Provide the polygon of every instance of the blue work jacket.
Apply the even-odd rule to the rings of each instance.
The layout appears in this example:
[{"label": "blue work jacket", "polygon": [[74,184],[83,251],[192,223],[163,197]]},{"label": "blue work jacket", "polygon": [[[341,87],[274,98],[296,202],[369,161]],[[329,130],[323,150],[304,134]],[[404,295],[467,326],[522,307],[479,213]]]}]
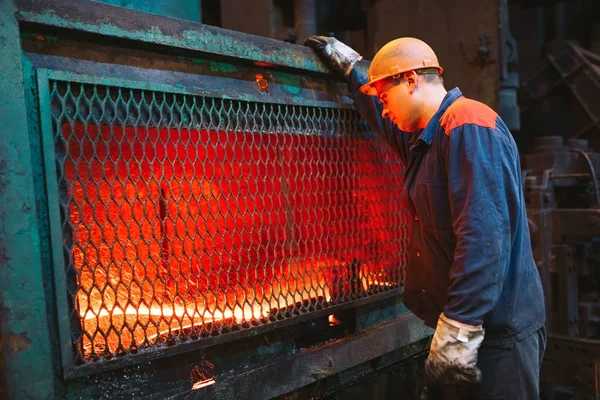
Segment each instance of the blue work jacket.
[{"label": "blue work jacket", "polygon": [[356,109],[375,131],[396,150],[406,169],[404,175],[404,193],[413,224],[409,250],[403,301],[409,309],[429,326],[434,327],[441,312],[453,320],[472,325],[484,325],[486,343],[507,343],[522,340],[542,327],[545,321],[544,296],[540,277],[533,258],[522,187],[519,153],[511,134],[501,118],[490,108],[479,102],[465,98],[458,88],[450,90],[444,98],[440,107],[424,129],[411,133],[401,131],[389,120],[381,116],[383,106],[377,98],[360,93],[359,88],[368,78],[355,69],[350,76],[350,90]]}]

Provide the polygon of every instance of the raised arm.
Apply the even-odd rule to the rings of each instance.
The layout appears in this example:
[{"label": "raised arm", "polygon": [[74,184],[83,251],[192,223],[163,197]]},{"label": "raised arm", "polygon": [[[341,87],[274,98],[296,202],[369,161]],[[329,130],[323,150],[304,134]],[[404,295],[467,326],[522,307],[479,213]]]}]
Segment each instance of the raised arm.
[{"label": "raised arm", "polygon": [[354,67],[357,62],[363,58],[357,52],[343,43],[332,37],[316,36],[309,36],[304,43],[315,50],[318,55],[335,71],[344,76],[349,82],[350,95],[354,102],[355,107],[361,116],[378,135],[397,151],[404,165],[408,165],[408,143],[412,134],[400,131],[390,120],[382,117],[383,104],[375,97],[362,94],[359,89],[367,80],[367,76]]}]

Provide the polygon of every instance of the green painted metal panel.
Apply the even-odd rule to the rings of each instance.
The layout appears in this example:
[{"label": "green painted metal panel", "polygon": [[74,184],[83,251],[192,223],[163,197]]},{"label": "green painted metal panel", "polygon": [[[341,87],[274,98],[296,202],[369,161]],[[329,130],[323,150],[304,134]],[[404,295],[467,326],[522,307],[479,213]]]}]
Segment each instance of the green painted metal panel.
[{"label": "green painted metal panel", "polygon": [[105,3],[146,12],[160,15],[188,20],[194,22],[201,22],[201,0],[96,0]]},{"label": "green painted metal panel", "polygon": [[40,235],[44,223],[38,219],[34,178],[40,171],[33,171],[34,159],[40,155],[31,151],[36,148],[31,144],[37,139],[30,124],[34,118],[27,107],[25,91],[32,89],[25,86],[24,68],[19,40],[19,26],[14,16],[15,10],[13,1],[0,1],[0,44],[2,80],[0,80],[0,119],[2,126],[0,137],[0,319],[6,380],[9,384],[7,391],[9,399],[42,399],[55,397],[54,367],[52,361],[52,344],[48,333],[49,328]]},{"label": "green painted metal panel", "polygon": [[[332,72],[312,50],[304,46],[294,45],[275,40],[181,20],[171,20],[148,14],[141,15],[137,10],[122,9],[121,13],[110,18],[112,7],[105,4],[66,0],[17,0],[19,7],[17,18],[21,21],[103,35],[108,37],[119,38],[172,47],[176,49],[196,51],[243,60],[251,61],[258,65],[268,67],[278,66],[328,74]],[[357,67],[365,71],[370,63],[366,61],[360,61]]]},{"label": "green painted metal panel", "polygon": [[[87,75],[64,71],[48,70],[46,79],[121,87],[126,88],[171,93],[207,96],[224,99],[229,99],[274,104],[281,104],[340,109],[354,109],[349,97],[341,97],[336,101],[330,101],[320,100],[297,96],[292,98],[279,96],[279,97],[274,96],[266,98],[244,93],[236,93],[231,90],[226,93],[214,90],[205,90],[162,83],[146,81],[137,81],[112,77],[106,77],[91,75]],[[301,88],[297,82],[298,78],[291,74],[277,73],[278,78],[288,85],[282,85],[292,94],[300,92]]]}]

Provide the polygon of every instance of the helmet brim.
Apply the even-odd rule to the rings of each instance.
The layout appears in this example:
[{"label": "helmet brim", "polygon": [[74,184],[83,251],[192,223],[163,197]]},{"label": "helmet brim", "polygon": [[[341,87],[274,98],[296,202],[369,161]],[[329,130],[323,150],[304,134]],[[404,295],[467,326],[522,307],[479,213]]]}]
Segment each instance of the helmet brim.
[{"label": "helmet brim", "polygon": [[359,88],[360,92],[366,95],[378,97],[378,93],[375,84],[376,83],[391,76],[392,75],[388,75],[386,76],[382,76],[372,80],[367,83],[363,85]]},{"label": "helmet brim", "polygon": [[374,85],[372,83],[368,83],[363,85],[359,89],[361,93],[362,93],[369,96],[377,96],[377,92]]}]

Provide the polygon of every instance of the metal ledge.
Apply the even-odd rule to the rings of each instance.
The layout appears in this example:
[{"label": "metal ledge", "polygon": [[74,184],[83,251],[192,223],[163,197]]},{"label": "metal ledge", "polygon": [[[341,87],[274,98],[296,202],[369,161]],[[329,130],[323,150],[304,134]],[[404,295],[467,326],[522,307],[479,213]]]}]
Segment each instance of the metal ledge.
[{"label": "metal ledge", "polygon": [[[327,305],[323,308],[309,313],[299,315],[289,318],[256,326],[251,328],[231,332],[217,336],[213,336],[168,347],[152,346],[142,350],[136,354],[129,354],[123,357],[99,362],[91,362],[78,366],[65,365],[64,378],[69,380],[135,365],[169,356],[195,351],[227,342],[255,336],[270,331],[346,310],[399,295],[403,289],[393,289],[386,292],[333,306]],[[407,336],[396,339],[402,343],[396,346],[395,342],[386,343],[392,350],[424,337],[430,329],[410,313],[411,318],[415,320],[407,323],[405,315],[393,323],[409,324],[409,329],[403,326],[400,328]],[[415,339],[414,334],[407,334],[413,331],[414,324],[423,325],[416,332],[422,335]],[[372,347],[376,344],[368,344],[366,348]],[[383,327],[388,326],[384,323]]]},{"label": "metal ledge", "polygon": [[[17,11],[16,15],[19,22],[66,29],[141,42],[218,55],[230,58],[247,60],[261,66],[274,66],[287,67],[320,73],[330,74],[331,70],[309,48],[276,40],[182,20],[94,2],[71,0],[16,0]],[[366,69],[369,63],[362,61],[360,67]]]},{"label": "metal ledge", "polygon": [[[416,343],[433,334],[432,330],[410,312],[394,320],[346,338],[301,353],[293,357],[268,363],[250,370],[231,371],[226,376],[216,376],[214,385],[176,397],[178,399],[229,399],[238,397],[242,392],[247,400],[272,398],[295,390],[364,363],[371,361],[400,348]],[[428,342],[420,342],[420,346],[414,353],[426,350]]]}]

